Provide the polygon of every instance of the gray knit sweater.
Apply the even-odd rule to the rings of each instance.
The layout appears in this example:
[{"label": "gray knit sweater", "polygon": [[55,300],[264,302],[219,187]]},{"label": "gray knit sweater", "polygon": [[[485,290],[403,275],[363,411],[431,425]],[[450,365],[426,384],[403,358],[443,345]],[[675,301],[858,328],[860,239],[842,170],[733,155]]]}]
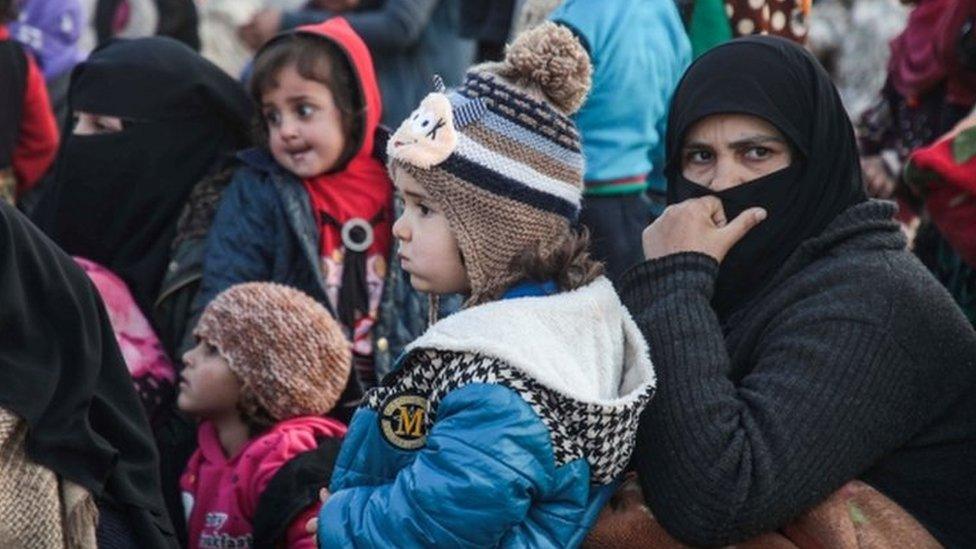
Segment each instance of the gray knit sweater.
[{"label": "gray knit sweater", "polygon": [[947,546],[976,546],[976,334],[943,288],[905,248],[905,239],[892,219],[894,205],[873,200],[853,207],[836,218],[821,235],[802,243],[761,295],[721,326],[709,303],[719,265],[712,258],[690,252],[645,262],[628,272],[621,284],[623,298],[647,338],[658,375],[658,392],[643,416],[634,460],[648,503],[665,528],[681,540],[702,546],[733,543],[779,528],[854,478],[862,479],[904,507]]}]

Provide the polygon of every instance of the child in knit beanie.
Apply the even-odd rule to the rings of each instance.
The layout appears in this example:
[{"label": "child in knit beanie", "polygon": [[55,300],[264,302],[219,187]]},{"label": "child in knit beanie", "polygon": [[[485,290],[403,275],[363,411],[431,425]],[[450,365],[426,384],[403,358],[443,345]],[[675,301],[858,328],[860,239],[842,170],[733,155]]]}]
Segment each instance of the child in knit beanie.
[{"label": "child in knit beanie", "polygon": [[349,345],[340,327],[323,306],[298,290],[271,283],[247,283],[231,287],[217,296],[206,308],[194,332],[199,344],[183,356],[186,365],[180,377],[179,409],[200,419],[197,450],[191,457],[181,480],[190,547],[249,547],[260,542],[287,542],[287,547],[311,547],[315,545],[303,525],[318,511],[317,487],[311,487],[300,494],[282,498],[280,492],[268,503],[270,487],[288,484],[283,473],[294,474],[295,467],[285,467],[295,456],[320,453],[321,439],[336,440],[345,435],[345,425],[324,416],[336,405],[352,366]]},{"label": "child in knit beanie", "polygon": [[645,340],[598,266],[586,256],[586,237],[575,229],[581,201],[583,164],[579,135],[570,117],[587,95],[591,69],[585,50],[569,30],[548,22],[526,33],[509,46],[504,61],[472,67],[460,89],[431,92],[388,141],[389,168],[406,207],[393,228],[402,265],[415,289],[434,295],[459,292],[468,296],[463,310],[433,324],[398,360],[397,370],[368,394],[353,419],[316,526],[320,547],[371,546],[538,546],[571,547],[578,546],[612,491],[632,452],[637,420],[653,392],[654,375]]}]

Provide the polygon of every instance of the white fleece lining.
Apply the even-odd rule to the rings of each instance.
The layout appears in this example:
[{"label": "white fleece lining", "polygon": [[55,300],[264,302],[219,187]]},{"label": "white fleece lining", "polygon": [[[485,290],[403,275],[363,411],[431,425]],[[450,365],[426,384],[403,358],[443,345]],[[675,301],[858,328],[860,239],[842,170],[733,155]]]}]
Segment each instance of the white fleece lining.
[{"label": "white fleece lining", "polygon": [[647,385],[655,385],[655,377],[646,342],[629,313],[623,306],[608,279],[601,277],[592,283],[579,289],[550,296],[517,298],[493,302],[461,311],[440,321],[407,347],[407,351],[422,348],[459,352],[471,352],[495,357],[526,373],[548,388],[582,402],[616,407],[625,405],[642,395]]}]

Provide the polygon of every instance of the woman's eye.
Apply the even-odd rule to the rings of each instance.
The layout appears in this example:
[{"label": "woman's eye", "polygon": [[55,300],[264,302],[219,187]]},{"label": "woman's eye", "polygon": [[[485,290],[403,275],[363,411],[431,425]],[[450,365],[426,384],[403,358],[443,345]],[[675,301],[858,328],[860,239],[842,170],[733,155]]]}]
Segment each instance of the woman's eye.
[{"label": "woman's eye", "polygon": [[753,160],[763,160],[767,158],[772,154],[772,150],[768,148],[764,147],[751,147],[746,153],[746,158]]},{"label": "woman's eye", "polygon": [[712,160],[713,156],[710,151],[700,150],[693,150],[686,153],[686,160],[691,163],[696,164],[701,164],[706,163]]},{"label": "woman's eye", "polygon": [[421,215],[425,217],[431,213],[431,210],[427,206],[423,204],[419,204],[418,207],[420,211]]},{"label": "woman's eye", "polygon": [[299,105],[296,110],[296,112],[300,118],[307,118],[313,114],[315,110],[311,106],[307,105]]},{"label": "woman's eye", "polygon": [[73,128],[76,133],[102,134],[121,130],[121,128],[107,123],[101,119],[93,117],[89,118],[83,118],[78,115],[74,115],[73,120]]}]

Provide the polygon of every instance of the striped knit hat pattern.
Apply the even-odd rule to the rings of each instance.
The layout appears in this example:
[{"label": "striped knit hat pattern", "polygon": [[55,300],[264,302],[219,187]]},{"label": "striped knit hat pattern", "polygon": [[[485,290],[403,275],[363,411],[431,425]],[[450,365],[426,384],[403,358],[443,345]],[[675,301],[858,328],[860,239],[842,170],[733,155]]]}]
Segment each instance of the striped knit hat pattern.
[{"label": "striped knit hat pattern", "polygon": [[193,334],[213,345],[228,362],[229,367],[241,383],[240,405],[250,417],[263,417],[262,408],[275,422],[303,415],[322,415],[330,411],[338,401],[349,377],[351,366],[351,350],[340,326],[323,306],[302,292],[279,284],[261,282],[235,285],[218,295],[206,308]]},{"label": "striped knit hat pattern", "polygon": [[512,261],[527,252],[544,257],[555,251],[566,239],[579,216],[582,197],[584,166],[579,132],[569,117],[581,106],[589,89],[592,69],[586,51],[569,29],[548,22],[520,35],[507,49],[504,61],[471,67],[461,87],[449,92],[442,90],[429,94],[388,140],[387,151],[393,177],[399,168],[410,174],[442,208],[458,242],[472,289],[468,306],[496,298],[521,275],[511,270]]}]

